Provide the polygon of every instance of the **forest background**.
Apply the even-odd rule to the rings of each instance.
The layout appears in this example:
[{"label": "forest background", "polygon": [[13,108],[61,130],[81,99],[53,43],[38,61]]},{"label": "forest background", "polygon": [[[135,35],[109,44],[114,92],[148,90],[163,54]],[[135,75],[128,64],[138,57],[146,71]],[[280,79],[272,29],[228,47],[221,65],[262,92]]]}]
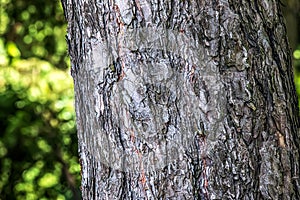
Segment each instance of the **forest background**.
[{"label": "forest background", "polygon": [[[0,0],[0,199],[23,199],[32,200],[55,199],[59,200],[72,199],[80,199],[80,166],[78,160],[74,105],[73,81],[70,75],[70,64],[65,37],[67,27],[60,1],[46,0]],[[294,67],[294,77],[298,95],[300,98],[300,0],[283,0],[282,5],[283,13],[286,21]]]}]

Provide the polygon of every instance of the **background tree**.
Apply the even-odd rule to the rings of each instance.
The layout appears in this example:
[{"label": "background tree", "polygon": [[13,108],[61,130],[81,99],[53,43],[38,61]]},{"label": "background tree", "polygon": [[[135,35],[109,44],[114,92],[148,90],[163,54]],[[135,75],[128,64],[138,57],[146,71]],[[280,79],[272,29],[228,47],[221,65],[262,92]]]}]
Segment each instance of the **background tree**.
[{"label": "background tree", "polygon": [[284,17],[286,21],[287,30],[289,42],[290,42],[290,46],[294,52],[298,48],[299,40],[299,24],[300,24],[299,20],[300,2],[296,0],[284,0],[283,2],[282,0],[282,5]]},{"label": "background tree", "polygon": [[297,103],[292,73],[292,68],[285,28],[278,1],[123,1],[87,2],[79,0],[73,1],[64,0],[63,5],[69,25],[67,38],[72,65],[72,73],[75,83],[75,90],[79,146],[82,168],[82,190],[84,199],[138,199],[142,198],[157,199],[175,198],[180,199],[299,199],[299,123]]}]

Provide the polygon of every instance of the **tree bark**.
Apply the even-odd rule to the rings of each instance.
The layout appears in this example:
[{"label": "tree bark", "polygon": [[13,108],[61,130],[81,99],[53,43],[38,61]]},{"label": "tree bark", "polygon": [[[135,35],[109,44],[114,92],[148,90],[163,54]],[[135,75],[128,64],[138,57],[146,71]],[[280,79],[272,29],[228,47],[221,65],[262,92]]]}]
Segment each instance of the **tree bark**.
[{"label": "tree bark", "polygon": [[293,79],[291,60],[285,29],[278,1],[191,0],[113,0],[109,1],[81,0],[62,0],[68,26],[67,42],[68,42],[75,88],[75,99],[80,159],[82,170],[82,191],[83,199],[300,199],[299,166],[299,122],[297,100]]}]

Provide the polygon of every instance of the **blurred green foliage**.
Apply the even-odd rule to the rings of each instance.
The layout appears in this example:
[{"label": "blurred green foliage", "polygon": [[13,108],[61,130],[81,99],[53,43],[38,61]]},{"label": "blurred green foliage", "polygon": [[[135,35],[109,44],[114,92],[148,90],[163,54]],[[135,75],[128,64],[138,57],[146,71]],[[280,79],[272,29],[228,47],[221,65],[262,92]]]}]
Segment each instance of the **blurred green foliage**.
[{"label": "blurred green foliage", "polygon": [[66,24],[61,6],[59,1],[45,0],[1,0],[0,5],[0,199],[18,199],[22,200],[53,199],[79,199],[80,195],[79,189],[80,181],[80,165],[78,164],[77,139],[75,125],[75,116],[73,102],[73,83],[69,71],[69,59],[67,55],[65,38]]},{"label": "blurred green foliage", "polygon": [[[294,74],[294,79],[295,83],[298,96],[298,103],[300,106],[300,44],[298,45],[296,50],[294,50],[293,55]],[[300,18],[299,16],[299,20],[300,22]]]}]

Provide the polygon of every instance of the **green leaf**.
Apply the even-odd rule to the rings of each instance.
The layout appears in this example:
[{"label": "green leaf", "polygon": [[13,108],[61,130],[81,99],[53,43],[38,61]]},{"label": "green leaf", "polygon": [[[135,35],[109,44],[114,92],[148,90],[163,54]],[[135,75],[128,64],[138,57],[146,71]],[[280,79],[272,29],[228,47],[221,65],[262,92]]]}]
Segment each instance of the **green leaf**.
[{"label": "green leaf", "polygon": [[16,44],[10,41],[7,43],[7,52],[10,56],[15,57],[20,57],[21,55],[21,54]]},{"label": "green leaf", "polygon": [[50,188],[58,184],[58,177],[53,174],[49,173],[47,173],[41,178],[40,179],[38,182],[38,185],[41,187],[46,188]]}]

